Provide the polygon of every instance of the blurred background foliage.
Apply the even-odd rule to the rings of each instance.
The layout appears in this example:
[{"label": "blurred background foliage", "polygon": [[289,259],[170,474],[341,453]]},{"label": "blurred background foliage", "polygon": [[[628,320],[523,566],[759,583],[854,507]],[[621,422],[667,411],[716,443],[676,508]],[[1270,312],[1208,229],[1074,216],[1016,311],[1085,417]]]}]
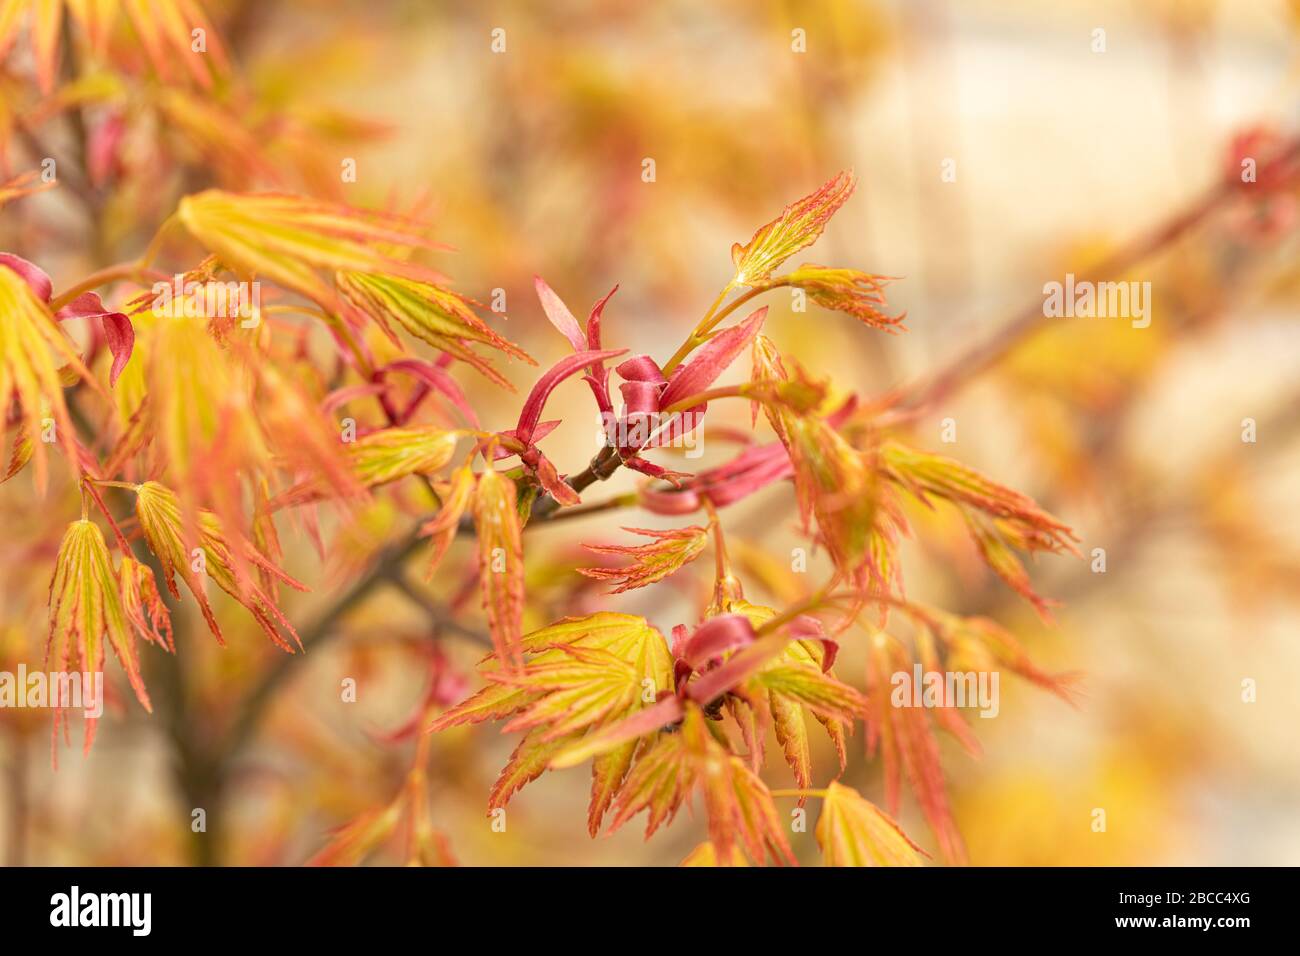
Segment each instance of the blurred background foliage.
[{"label": "blurred background foliage", "polygon": [[[542,318],[530,282],[539,273],[579,312],[619,284],[604,321],[606,342],[667,356],[730,275],[729,246],[841,168],[855,168],[861,184],[812,257],[892,276],[891,303],[909,314],[905,335],[866,334],[849,316],[793,311],[776,296],[766,332],[807,366],[868,397],[927,378],[1042,299],[1042,286],[1152,237],[1123,277],[1153,283],[1151,327],[1110,320],[1038,320],[989,368],[942,397],[913,427],[917,445],[955,456],[1037,499],[1107,555],[1104,574],[1090,560],[1044,559],[1032,570],[1040,592],[1062,600],[1055,626],[1045,626],[980,565],[951,513],[924,515],[907,549],[909,597],[1007,622],[1045,668],[1086,673],[1080,709],[1008,680],[998,720],[974,720],[986,753],[976,762],[945,741],[945,766],[974,864],[1280,864],[1300,860],[1300,761],[1297,756],[1300,410],[1300,302],[1294,186],[1226,196],[1173,237],[1161,229],[1237,173],[1241,149],[1280,141],[1297,120],[1297,6],[1283,2],[884,0],[597,2],[210,2],[204,4],[234,64],[211,88],[150,74],[127,38],[115,36],[103,65],[83,64],[54,99],[38,92],[20,51],[4,63],[0,120],[10,173],[34,167],[41,155],[107,154],[81,197],[70,186],[9,207],[0,221],[0,246],[42,263],[62,288],[75,276],[139,253],[182,195],[208,186],[291,189],[372,207],[426,211],[452,252],[430,257],[469,296],[507,295],[499,328],[547,365],[567,349]],[[87,759],[68,749],[52,772],[46,716],[0,711],[0,743],[8,775],[0,794],[0,860],[48,863],[302,863],[336,827],[391,798],[410,766],[410,747],[377,739],[415,711],[428,684],[428,620],[400,595],[383,594],[336,624],[334,639],[293,663],[218,794],[204,787],[180,744],[214,738],[238,718],[241,700],[280,660],[236,612],[223,618],[228,648],[192,632],[168,684],[185,704],[161,719],[119,706]],[[431,818],[465,864],[677,864],[704,836],[699,815],[643,844],[635,824],[607,839],[585,835],[586,772],[549,773],[512,802],[506,834],[491,831],[484,796],[514,741],[489,727],[445,732],[431,746]],[[58,536],[23,478],[0,489],[0,670],[41,659],[47,578]],[[698,597],[681,578],[678,598],[600,595],[573,572],[575,541],[607,538],[615,523],[596,518],[529,536],[530,627],[594,607],[645,612],[664,632],[692,616]],[[782,487],[728,510],[754,599],[797,598],[817,576],[789,572],[794,512]],[[547,449],[562,470],[579,470],[596,442],[584,388],[569,385],[554,400],[565,421]],[[879,768],[862,757],[859,736],[845,781],[879,800]],[[309,547],[286,537],[287,568],[313,582],[326,571]],[[518,405],[482,388],[484,426],[511,427]],[[189,832],[195,793],[208,796],[212,850]],[[447,637],[448,669],[467,674],[480,648]],[[838,673],[860,685],[863,654],[848,645]],[[329,585],[289,607],[298,621],[329,600]],[[53,486],[47,508],[76,509],[76,488]],[[904,827],[933,851],[920,816],[905,802]],[[465,585],[448,570],[431,587],[446,599]],[[358,703],[339,703],[340,679],[358,680]],[[794,840],[802,860],[817,859],[811,832]],[[739,404],[709,423],[748,424]],[[377,509],[369,530],[381,541],[390,516]],[[782,787],[786,768],[769,755],[768,779]],[[942,419],[956,422],[956,445],[941,445]],[[357,160],[357,182],[339,182],[345,158]],[[374,540],[334,558],[363,562]],[[1257,421],[1257,442],[1241,441],[1244,418]],[[496,27],[505,29],[505,53],[489,50]],[[1093,832],[1094,808],[1106,810],[1107,832]],[[1242,702],[1244,679],[1256,681],[1257,701]],[[1094,29],[1105,29],[1106,52],[1093,52]]]}]

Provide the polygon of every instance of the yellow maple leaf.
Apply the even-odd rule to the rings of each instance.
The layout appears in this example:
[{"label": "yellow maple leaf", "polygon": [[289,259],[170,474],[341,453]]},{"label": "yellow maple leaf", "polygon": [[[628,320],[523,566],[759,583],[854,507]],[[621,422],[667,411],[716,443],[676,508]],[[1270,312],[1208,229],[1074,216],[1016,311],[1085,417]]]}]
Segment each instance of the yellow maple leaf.
[{"label": "yellow maple leaf", "polygon": [[814,832],[826,865],[838,867],[883,866],[921,866],[923,853],[890,817],[851,788],[832,781],[824,793],[822,809]]}]

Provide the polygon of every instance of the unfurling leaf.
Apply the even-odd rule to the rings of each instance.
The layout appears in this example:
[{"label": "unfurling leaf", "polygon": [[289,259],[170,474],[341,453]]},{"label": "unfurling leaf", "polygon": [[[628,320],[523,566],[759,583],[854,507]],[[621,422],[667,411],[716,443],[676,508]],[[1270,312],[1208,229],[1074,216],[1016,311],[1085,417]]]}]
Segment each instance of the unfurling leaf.
[{"label": "unfurling leaf", "polygon": [[[978,671],[993,671],[1004,668],[1056,695],[1072,706],[1077,706],[1077,673],[1053,674],[1043,671],[1033,663],[1026,651],[1012,634],[996,622],[986,617],[963,617],[930,609],[926,613],[933,621],[931,627],[936,637],[943,642],[951,656],[949,669]],[[960,668],[952,663],[953,659],[962,661]]]},{"label": "unfurling leaf", "polygon": [[[184,533],[179,503],[174,493],[153,481],[136,486],[136,513],[147,543],[162,565],[167,585],[172,594],[180,597],[175,578],[178,573],[198,602],[207,625],[219,642],[225,643],[205,591],[205,578],[209,578],[247,609],[270,640],[283,650],[292,652],[293,648],[280,634],[277,625],[298,641],[296,632],[270,595],[255,581],[239,582],[235,570],[235,556],[219,521],[212,512],[200,511],[197,520],[197,540],[189,540]],[[246,542],[241,547],[246,562],[292,588],[305,591],[306,587],[283,571]],[[205,570],[201,575],[192,568],[191,550],[196,548],[202,552]]]},{"label": "unfurling leaf", "polygon": [[771,342],[760,335],[753,344],[753,381],[780,399],[763,405],[770,423],[787,450],[794,473],[796,496],[805,530],[815,516],[819,536],[841,575],[861,586],[868,583],[883,584],[882,559],[875,547],[878,535],[879,501],[874,454],[854,447],[816,409],[823,391],[796,369],[796,377],[791,379]]},{"label": "unfurling leaf", "polygon": [[517,504],[517,491],[513,480],[489,468],[479,475],[473,502],[473,518],[477,536],[480,590],[494,646],[501,661],[517,661],[525,594],[522,531]]},{"label": "unfurling leaf", "polygon": [[120,586],[124,613],[138,635],[144,639],[174,652],[175,648],[169,612],[161,598],[153,571],[127,554],[122,560],[119,570]]},{"label": "unfurling leaf", "polygon": [[202,245],[246,279],[268,279],[294,291],[333,311],[339,304],[332,285],[317,272],[375,272],[417,280],[438,281],[438,273],[394,257],[384,250],[394,246],[405,248],[434,245],[425,238],[419,224],[403,218],[295,196],[272,194],[245,194],[210,190],[181,199],[177,215],[181,223]]},{"label": "unfurling leaf", "polygon": [[813,301],[824,308],[849,314],[870,327],[892,332],[901,329],[906,314],[891,316],[884,311],[888,306],[883,288],[887,278],[852,269],[839,269],[804,263],[796,270],[772,280],[772,285],[786,285],[804,290]]},{"label": "unfurling leaf", "polygon": [[592,578],[619,584],[609,593],[618,593],[651,584],[667,577],[698,557],[708,542],[709,531],[707,527],[694,526],[661,531],[624,527],[625,531],[651,538],[651,543],[635,546],[595,545],[585,544],[586,549],[598,554],[627,556],[633,563],[622,568],[578,568],[579,573]]},{"label": "unfurling leaf", "polygon": [[469,347],[470,343],[482,344],[534,365],[535,361],[523,351],[496,332],[474,313],[472,301],[425,279],[399,274],[378,274],[356,271],[340,270],[336,276],[337,286],[354,308],[374,319],[390,336],[394,336],[390,320],[395,322],[413,336],[470,365],[494,383],[510,388],[509,382],[488,362]]},{"label": "unfurling leaf", "polygon": [[414,474],[431,474],[443,468],[452,458],[460,433],[429,427],[409,427],[384,429],[364,436],[348,447],[347,455],[354,473],[360,482],[369,487],[386,483]]},{"label": "unfurling leaf", "polygon": [[1079,557],[1075,536],[1068,526],[1043,510],[1029,497],[995,482],[978,472],[954,460],[917,451],[894,441],[886,441],[878,449],[882,473],[893,483],[929,506],[933,497],[946,500],[960,509],[981,555],[993,570],[1015,590],[1031,602],[1042,617],[1050,621],[1049,604],[1033,590],[1024,568],[1013,549],[1029,552],[1069,553]]},{"label": "unfurling leaf", "polygon": [[[344,447],[344,457],[353,487],[371,488],[417,474],[431,475],[451,462],[460,433],[427,426],[382,429],[364,436]],[[285,492],[277,498],[276,505],[297,505],[320,499],[332,491],[325,476],[318,474]]]},{"label": "unfurling leaf", "polygon": [[457,535],[461,519],[472,502],[476,484],[476,479],[471,467],[467,464],[455,470],[451,477],[450,488],[442,495],[442,503],[437,515],[420,529],[420,534],[431,538],[430,559],[425,573],[426,580],[430,579]]},{"label": "unfurling leaf", "polygon": [[756,285],[768,277],[775,268],[795,253],[816,241],[828,221],[854,191],[855,181],[852,172],[841,172],[814,192],[788,205],[778,218],[759,228],[746,245],[734,244],[731,255],[736,268],[735,284]]}]

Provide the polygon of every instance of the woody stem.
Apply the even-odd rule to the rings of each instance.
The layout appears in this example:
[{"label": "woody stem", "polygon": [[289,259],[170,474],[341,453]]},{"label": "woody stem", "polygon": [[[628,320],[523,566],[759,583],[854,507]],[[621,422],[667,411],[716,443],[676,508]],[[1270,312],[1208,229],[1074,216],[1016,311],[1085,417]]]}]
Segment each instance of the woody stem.
[{"label": "woody stem", "polygon": [[[928,379],[911,388],[901,397],[900,410],[909,418],[919,417],[947,398],[970,380],[999,363],[1023,341],[1050,326],[1043,322],[1043,303],[1039,299],[1026,307],[987,339],[976,343]],[[1120,250],[1095,267],[1082,272],[1080,280],[1096,281],[1121,274],[1170,246],[1240,194],[1240,183],[1225,178],[1179,214]],[[1283,169],[1300,157],[1300,138],[1291,141],[1269,161],[1269,166]]]},{"label": "woody stem", "polygon": [[[579,493],[598,481],[607,480],[618,468],[622,463],[617,448],[606,445],[592,460],[586,469],[565,479],[566,483],[575,491]],[[552,497],[548,495],[537,500],[531,511],[530,520],[548,520],[560,507],[559,503]]]}]

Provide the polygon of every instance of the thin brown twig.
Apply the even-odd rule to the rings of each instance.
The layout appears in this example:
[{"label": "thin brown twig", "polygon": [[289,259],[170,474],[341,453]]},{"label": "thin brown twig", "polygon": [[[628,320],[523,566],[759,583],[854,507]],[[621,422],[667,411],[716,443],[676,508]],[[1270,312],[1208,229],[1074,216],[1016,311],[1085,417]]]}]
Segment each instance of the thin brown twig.
[{"label": "thin brown twig", "polygon": [[[391,580],[422,540],[414,529],[406,538],[386,551],[367,575],[358,581],[318,616],[299,636],[304,651],[321,644],[338,631],[340,619],[364,600],[381,584]],[[221,760],[223,765],[251,741],[276,692],[288,679],[300,654],[278,659],[244,699],[221,748]]]},{"label": "thin brown twig", "polygon": [[488,634],[462,624],[450,608],[433,600],[411,581],[404,571],[394,571],[387,580],[393,587],[426,612],[437,630],[457,635],[468,639],[489,649],[493,647],[491,638]]}]

